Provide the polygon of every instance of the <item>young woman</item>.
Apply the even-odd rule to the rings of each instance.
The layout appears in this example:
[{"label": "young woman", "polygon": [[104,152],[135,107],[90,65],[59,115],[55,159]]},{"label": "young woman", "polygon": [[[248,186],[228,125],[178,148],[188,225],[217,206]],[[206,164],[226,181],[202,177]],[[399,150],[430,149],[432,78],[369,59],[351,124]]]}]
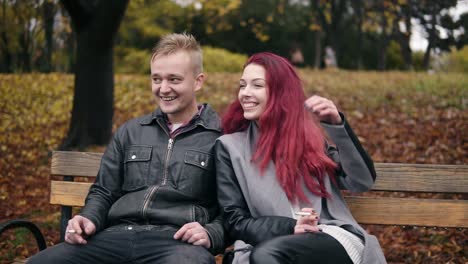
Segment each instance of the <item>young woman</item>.
[{"label": "young woman", "polygon": [[[387,263],[376,238],[365,231],[353,218],[341,194],[340,189],[347,189],[356,192],[366,191],[373,185],[376,176],[372,161],[363,148],[343,116],[332,101],[319,96],[305,97],[301,81],[291,64],[285,59],[273,53],[257,53],[248,59],[240,81],[238,100],[232,103],[224,117],[223,124],[225,135],[218,139],[215,146],[218,193],[218,197],[224,216],[225,226],[232,239],[236,240],[234,263],[372,263]],[[321,127],[326,131],[336,147],[327,142]]]}]

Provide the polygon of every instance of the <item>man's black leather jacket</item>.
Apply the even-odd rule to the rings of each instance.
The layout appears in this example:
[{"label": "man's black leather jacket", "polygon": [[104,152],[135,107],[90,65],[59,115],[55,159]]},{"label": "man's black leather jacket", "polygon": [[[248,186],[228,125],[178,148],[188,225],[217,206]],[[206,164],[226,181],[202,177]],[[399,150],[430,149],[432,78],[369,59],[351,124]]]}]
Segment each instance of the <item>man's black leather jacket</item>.
[{"label": "man's black leather jacket", "polygon": [[95,182],[92,186],[86,199],[86,203],[80,214],[95,223],[97,232],[108,226],[123,223],[132,223],[158,225],[172,227],[176,230],[187,223],[197,221],[206,229],[210,237],[212,246],[211,251],[215,253],[224,248],[224,233],[217,201],[216,188],[216,179],[213,152],[214,141],[221,133],[219,117],[210,106],[204,105],[202,112],[196,116],[175,136],[171,138],[165,116],[158,108],[154,113],[128,121],[116,131],[102,158],[100,169]]}]

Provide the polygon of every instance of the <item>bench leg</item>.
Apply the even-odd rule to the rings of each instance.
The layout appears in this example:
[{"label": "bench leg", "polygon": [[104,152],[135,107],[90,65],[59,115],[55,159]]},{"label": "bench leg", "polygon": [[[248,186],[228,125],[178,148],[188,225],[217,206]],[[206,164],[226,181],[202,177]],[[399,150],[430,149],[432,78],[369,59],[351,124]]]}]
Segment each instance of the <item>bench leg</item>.
[{"label": "bench leg", "polygon": [[[70,206],[61,206],[61,210],[60,229],[60,242],[64,242],[65,235],[67,224],[68,226],[68,222],[71,218],[72,214],[72,207]],[[64,181],[73,181],[73,177],[68,176],[64,176]]]},{"label": "bench leg", "polygon": [[61,209],[60,229],[60,241],[63,242],[64,242],[65,233],[68,222],[71,218],[72,212],[72,207],[68,206],[62,206]]}]

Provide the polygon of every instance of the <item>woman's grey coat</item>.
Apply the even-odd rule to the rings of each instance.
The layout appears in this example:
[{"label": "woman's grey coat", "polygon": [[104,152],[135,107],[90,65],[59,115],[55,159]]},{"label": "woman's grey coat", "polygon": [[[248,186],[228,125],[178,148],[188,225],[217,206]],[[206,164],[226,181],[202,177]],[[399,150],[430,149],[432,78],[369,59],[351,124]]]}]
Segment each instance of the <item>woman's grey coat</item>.
[{"label": "woman's grey coat", "polygon": [[[251,162],[258,137],[258,128],[253,121],[245,131],[222,136],[217,141],[215,146],[218,194],[218,199],[223,211],[225,226],[233,240],[237,240],[235,249],[249,244],[254,246],[263,241],[282,235],[288,235],[293,234],[296,221],[293,217],[290,202],[276,179],[275,168],[273,161],[268,165],[262,176],[256,163]],[[339,226],[355,234],[363,239],[365,245],[363,263],[368,264],[387,263],[376,237],[368,234],[356,221],[351,214],[342,196],[340,189],[346,189],[352,192],[363,192],[369,190],[373,184],[376,176],[372,161],[364,150],[355,134],[342,115],[343,125],[332,125],[321,123],[325,130],[337,147],[328,146],[328,155],[340,166],[336,177],[338,185],[332,183],[329,177],[325,177],[325,184],[327,191],[331,194],[331,198],[318,199],[303,187],[309,201],[313,201],[313,208],[321,214],[319,224]],[[244,251],[239,251],[236,255],[234,263],[241,263],[237,261],[243,259],[242,263],[248,263]]]}]

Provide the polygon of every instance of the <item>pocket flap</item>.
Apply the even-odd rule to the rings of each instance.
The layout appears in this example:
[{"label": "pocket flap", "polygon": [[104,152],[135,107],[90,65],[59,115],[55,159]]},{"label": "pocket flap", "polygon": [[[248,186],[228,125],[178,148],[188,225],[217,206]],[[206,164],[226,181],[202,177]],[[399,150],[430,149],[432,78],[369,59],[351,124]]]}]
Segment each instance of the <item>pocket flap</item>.
[{"label": "pocket flap", "polygon": [[192,150],[188,150],[185,154],[184,161],[185,163],[197,166],[198,167],[205,169],[209,169],[211,165],[211,155],[207,153]]},{"label": "pocket flap", "polygon": [[125,153],[126,157],[125,158],[125,162],[147,161],[151,160],[152,146],[130,146],[130,147]]}]

